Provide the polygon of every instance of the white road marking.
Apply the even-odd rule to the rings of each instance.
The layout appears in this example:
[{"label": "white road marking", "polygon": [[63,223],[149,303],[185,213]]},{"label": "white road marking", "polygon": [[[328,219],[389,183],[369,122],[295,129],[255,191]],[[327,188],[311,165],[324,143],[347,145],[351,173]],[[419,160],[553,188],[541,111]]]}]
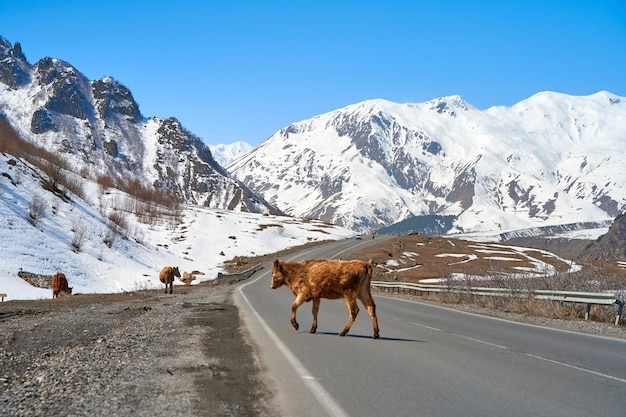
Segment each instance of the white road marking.
[{"label": "white road marking", "polygon": [[440,332],[442,331],[441,329],[425,325],[418,323],[413,322],[409,322],[409,324],[411,324],[420,327]]},{"label": "white road marking", "polygon": [[287,360],[314,396],[328,413],[332,417],[349,417],[349,415],[340,405],[325,389],[300,361],[273,331],[251,304],[245,295],[242,290],[244,287],[257,281],[261,276],[258,278],[238,288],[238,292],[260,324],[275,344],[279,350]]},{"label": "white road marking", "polygon": [[567,367],[598,376],[606,378],[617,381],[622,383],[626,383],[626,379],[624,379],[606,374],[581,367],[563,362],[557,361],[533,354],[525,353],[526,356],[536,359],[559,365]]},{"label": "white road marking", "polygon": [[501,349],[509,349],[508,347],[489,342],[479,339],[473,338],[471,337],[458,334],[452,333],[452,335],[468,340],[473,341],[477,343],[483,344]]}]

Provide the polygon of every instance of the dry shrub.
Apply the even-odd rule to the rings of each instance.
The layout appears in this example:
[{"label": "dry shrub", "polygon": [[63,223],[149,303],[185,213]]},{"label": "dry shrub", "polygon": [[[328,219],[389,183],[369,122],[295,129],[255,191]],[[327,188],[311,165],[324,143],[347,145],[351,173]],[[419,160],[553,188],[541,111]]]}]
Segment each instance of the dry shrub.
[{"label": "dry shrub", "polygon": [[118,210],[113,210],[108,216],[110,223],[110,229],[114,231],[118,234],[123,235],[123,231],[128,229],[128,223],[127,216],[122,212]]},{"label": "dry shrub", "polygon": [[[446,282],[450,292],[436,293],[430,298],[442,302],[452,304],[471,304],[486,308],[530,316],[570,320],[585,319],[588,304],[534,299],[532,295],[533,290],[569,291],[584,292],[614,292],[614,289],[623,287],[624,281],[609,270],[594,266],[586,266],[579,271],[571,273],[563,272],[531,278],[517,276],[505,273],[494,268],[484,272],[479,276],[491,278],[489,280],[477,279],[467,275],[460,280],[448,278]],[[618,307],[614,305],[591,305],[589,320],[610,323],[614,323]],[[501,288],[510,290],[510,295],[488,296],[474,294],[470,289],[477,287]]]},{"label": "dry shrub", "polygon": [[108,246],[106,247],[112,248],[114,244],[116,239],[117,233],[115,225],[112,225],[107,231],[103,240],[103,242]]},{"label": "dry shrub", "polygon": [[65,158],[60,154],[55,152],[51,152],[28,141],[23,140],[19,136],[11,127],[6,120],[0,120],[0,152],[7,153],[24,160],[41,170],[48,178],[42,181],[43,188],[54,193],[65,200],[69,199],[59,187],[63,187],[82,198],[84,194],[82,183],[71,170]]},{"label": "dry shrub", "polygon": [[114,187],[115,186],[115,182],[113,178],[109,175],[101,175],[97,177],[96,181],[100,188],[100,194],[105,194],[107,190]]},{"label": "dry shrub", "polygon": [[181,201],[178,195],[174,192],[158,189],[145,185],[136,179],[131,179],[129,180],[121,180],[115,185],[119,190],[123,191],[137,200],[153,204],[164,207],[172,211],[180,210],[181,205]]},{"label": "dry shrub", "polygon": [[[48,179],[43,181],[43,187],[67,201],[69,199],[60,188],[61,186],[83,199],[85,195],[82,178],[92,179],[93,175],[85,167],[79,172],[73,172],[63,156],[57,153],[51,152],[19,137],[6,120],[0,120],[0,152],[6,153],[25,160],[40,169],[47,175]],[[136,179],[116,179],[110,175],[99,175],[95,179],[100,188],[101,195],[105,194],[108,189],[116,188],[130,196],[117,208],[133,214],[137,215],[140,221],[151,224],[161,221],[176,225],[182,221],[182,202],[179,196],[173,191],[157,189]],[[124,230],[127,224],[119,215],[114,215],[112,222]],[[36,223],[39,219],[35,211],[32,221]]]},{"label": "dry shrub", "polygon": [[174,223],[174,227],[178,225],[182,220],[183,207],[179,197],[175,193],[167,192],[143,185],[137,180],[121,180],[116,182],[110,177],[99,177],[98,182],[103,189],[111,187],[118,189],[127,194],[126,197],[114,202],[114,209],[120,210],[135,215],[140,222],[147,224],[155,224],[160,222],[164,222],[168,224]]},{"label": "dry shrub", "polygon": [[82,218],[74,223],[72,230],[74,232],[74,236],[71,243],[75,251],[78,252],[80,251],[83,245],[86,235],[87,230],[86,226],[82,220]]},{"label": "dry shrub", "polygon": [[48,203],[42,198],[36,195],[32,199],[29,205],[29,217],[32,224],[36,226],[39,221],[45,216],[48,209]]},{"label": "dry shrub", "polygon": [[61,182],[64,184],[65,188],[80,198],[84,200],[86,196],[84,188],[83,178],[71,172],[64,172]]}]

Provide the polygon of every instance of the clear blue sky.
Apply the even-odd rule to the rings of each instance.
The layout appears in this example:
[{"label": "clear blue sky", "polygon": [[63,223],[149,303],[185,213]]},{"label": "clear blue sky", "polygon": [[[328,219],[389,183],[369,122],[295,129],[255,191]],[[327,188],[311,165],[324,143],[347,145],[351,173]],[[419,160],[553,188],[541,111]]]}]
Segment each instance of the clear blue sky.
[{"label": "clear blue sky", "polygon": [[208,144],[229,143],[240,140],[256,145],[289,124],[368,99],[381,98],[401,103],[420,102],[456,93],[481,110],[494,105],[510,106],[540,91],[555,91],[575,95],[588,95],[604,89],[626,97],[626,0],[558,1],[545,0],[507,1],[395,1],[361,1],[321,0],[309,1],[117,0],[99,1],[79,0],[0,0],[0,35],[13,43],[20,42],[29,63],[47,56],[68,61],[92,80],[109,75],[130,88],[144,116],[175,117]]}]

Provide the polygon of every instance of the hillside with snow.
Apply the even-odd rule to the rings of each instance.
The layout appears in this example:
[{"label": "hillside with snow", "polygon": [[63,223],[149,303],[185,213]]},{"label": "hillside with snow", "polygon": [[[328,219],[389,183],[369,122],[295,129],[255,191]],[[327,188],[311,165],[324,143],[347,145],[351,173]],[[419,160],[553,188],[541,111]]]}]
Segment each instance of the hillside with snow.
[{"label": "hillside with snow", "polygon": [[494,107],[481,111],[457,96],[445,97],[422,103],[399,104],[383,100],[365,101],[290,125],[276,133],[252,151],[227,166],[229,172],[275,207],[290,215],[316,218],[357,230],[375,230],[407,219],[432,217],[434,223],[451,218],[451,226],[441,232],[458,233],[514,230],[580,222],[605,222],[626,211],[626,176],[622,175],[626,161],[626,99],[607,92],[580,97],[544,91],[510,107]]},{"label": "hillside with snow", "polygon": [[184,128],[176,118],[144,117],[130,90],[112,77],[90,80],[71,64],[60,59],[46,57],[33,64],[28,62],[19,43],[12,44],[0,36],[0,121],[5,120],[22,139],[59,154],[78,172],[88,172],[93,176],[109,176],[116,180],[136,180],[160,190],[174,193],[187,203],[213,208],[280,214],[235,179],[231,178],[213,157],[209,148],[202,140]]},{"label": "hillside with snow", "polygon": [[[313,241],[342,239],[354,235],[352,231],[315,221],[301,221],[293,218],[232,211],[189,205],[185,206],[180,221],[163,216],[156,221],[146,224],[124,208],[136,203],[127,195],[115,189],[104,189],[95,182],[83,180],[84,199],[61,187],[50,190],[49,178],[35,167],[10,155],[0,153],[0,228],[2,235],[0,242],[0,292],[8,295],[8,300],[51,298],[51,289],[34,287],[18,276],[20,272],[49,275],[59,272],[65,273],[75,293],[107,293],[162,287],[157,275],[163,266],[176,265],[183,271],[200,271],[204,275],[197,275],[197,282],[214,279],[223,269],[223,262],[239,256],[252,256],[266,254]],[[123,229],[112,223],[112,218],[125,225]]]}]

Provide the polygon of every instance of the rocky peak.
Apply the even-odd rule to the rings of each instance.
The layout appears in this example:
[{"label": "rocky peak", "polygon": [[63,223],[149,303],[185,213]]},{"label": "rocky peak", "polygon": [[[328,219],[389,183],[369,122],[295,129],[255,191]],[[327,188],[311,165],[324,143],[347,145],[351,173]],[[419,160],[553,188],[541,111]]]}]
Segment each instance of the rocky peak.
[{"label": "rocky peak", "polygon": [[0,36],[0,82],[12,88],[16,88],[28,82],[29,80],[28,71],[29,65],[21,49],[21,45],[17,43],[13,46],[5,39]]},{"label": "rocky peak", "polygon": [[35,65],[35,69],[40,85],[47,85],[52,83],[55,79],[59,71],[58,65],[55,64],[55,60],[49,57],[45,57],[38,61]]},{"label": "rocky peak", "polygon": [[134,99],[129,89],[117,81],[111,78],[103,78],[92,82],[92,89],[97,112],[101,118],[106,119],[116,114],[127,118],[136,123],[141,117],[138,105]]},{"label": "rocky peak", "polygon": [[457,113],[456,111],[460,110],[465,111],[469,110],[469,106],[463,99],[463,98],[457,95],[445,97],[435,99],[428,102],[426,104],[430,110],[435,111],[440,114],[447,114],[452,117],[456,117]]},{"label": "rocky peak", "polygon": [[4,38],[0,36],[0,57],[3,57],[7,55],[7,50],[11,50],[12,48],[12,46],[9,41]]},{"label": "rocky peak", "polygon": [[260,212],[269,211],[276,214],[282,214],[260,197],[256,195],[244,185],[229,176],[227,172],[214,160],[209,147],[197,137],[183,128],[179,121],[175,117],[162,120],[152,119],[160,125],[156,131],[158,148],[153,168],[157,175],[157,179],[153,184],[156,188],[173,190],[186,201],[213,208],[226,208],[230,210],[238,209],[243,211]]},{"label": "rocky peak", "polygon": [[27,62],[25,55],[24,55],[22,50],[21,45],[18,41],[14,45],[12,52],[13,57],[21,61]]},{"label": "rocky peak", "polygon": [[35,70],[41,86],[51,86],[52,90],[49,98],[45,106],[48,110],[82,119],[87,119],[93,111],[86,93],[89,83],[85,76],[69,64],[60,60],[44,57],[35,66]]}]

